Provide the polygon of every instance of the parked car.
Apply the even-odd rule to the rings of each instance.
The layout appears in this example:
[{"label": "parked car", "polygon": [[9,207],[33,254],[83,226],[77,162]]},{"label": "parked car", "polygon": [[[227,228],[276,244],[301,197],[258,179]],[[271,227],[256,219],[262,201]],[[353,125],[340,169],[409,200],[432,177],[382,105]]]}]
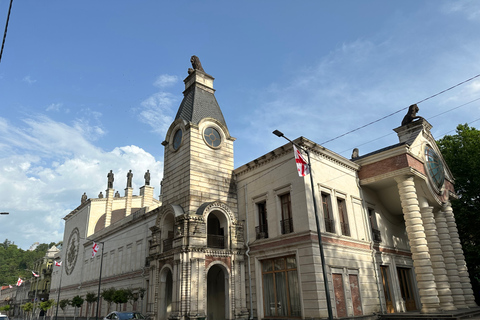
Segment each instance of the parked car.
[{"label": "parked car", "polygon": [[[114,311],[110,313],[103,319],[106,320],[128,320],[133,319],[146,320],[145,316],[138,312],[122,312]],[[2,319],[0,319],[0,320],[4,320]]]},{"label": "parked car", "polygon": [[0,314],[0,320],[9,320],[9,319],[7,315]]}]

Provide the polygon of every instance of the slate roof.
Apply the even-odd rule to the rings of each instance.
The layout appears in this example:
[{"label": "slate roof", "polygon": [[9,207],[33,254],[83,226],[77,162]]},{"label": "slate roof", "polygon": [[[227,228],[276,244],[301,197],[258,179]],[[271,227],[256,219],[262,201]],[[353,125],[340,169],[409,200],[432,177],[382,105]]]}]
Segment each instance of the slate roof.
[{"label": "slate roof", "polygon": [[406,142],[402,142],[382,148],[364,155],[349,160],[354,161],[371,156],[375,154],[378,154],[385,151],[398,147],[402,145],[408,145],[408,143]]},{"label": "slate roof", "polygon": [[227,127],[225,120],[217,101],[213,93],[204,90],[197,86],[193,85],[184,93],[184,97],[181,103],[175,119],[181,118],[181,119],[197,124],[204,118],[214,118]]}]

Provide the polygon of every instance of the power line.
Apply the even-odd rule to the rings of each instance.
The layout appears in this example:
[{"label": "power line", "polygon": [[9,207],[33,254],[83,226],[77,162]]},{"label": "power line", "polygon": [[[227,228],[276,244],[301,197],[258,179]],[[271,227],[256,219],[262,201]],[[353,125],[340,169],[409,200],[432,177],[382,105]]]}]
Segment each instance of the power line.
[{"label": "power line", "polygon": [[[321,143],[319,144],[322,145],[335,140],[349,134],[354,132],[371,125],[382,120],[409,108],[410,107],[406,107],[401,109],[387,115],[383,117],[366,124],[360,127],[356,128],[336,137]],[[477,75],[461,82],[444,90],[441,91],[418,102],[415,104],[419,104],[432,98],[444,93],[457,87],[476,78],[480,77],[480,74],[477,74]]]},{"label": "power line", "polygon": [[0,62],[2,57],[7,32],[9,20],[10,15],[12,6],[13,0],[10,0],[10,3],[7,18],[5,28],[2,44],[0,52]]},{"label": "power line", "polygon": [[[452,108],[428,118],[427,120],[429,120],[437,117],[444,114],[462,107],[469,104],[480,100],[480,98],[476,98],[476,99],[470,101],[462,104],[458,106]],[[392,132],[387,134],[386,134],[376,138],[355,146],[356,147],[358,148],[359,147],[370,143],[374,141],[376,141],[390,135],[391,135],[395,134]],[[350,150],[352,150],[352,148],[341,151],[340,154],[341,154]],[[480,119],[475,120],[476,121]],[[450,132],[454,130],[449,131]]]}]

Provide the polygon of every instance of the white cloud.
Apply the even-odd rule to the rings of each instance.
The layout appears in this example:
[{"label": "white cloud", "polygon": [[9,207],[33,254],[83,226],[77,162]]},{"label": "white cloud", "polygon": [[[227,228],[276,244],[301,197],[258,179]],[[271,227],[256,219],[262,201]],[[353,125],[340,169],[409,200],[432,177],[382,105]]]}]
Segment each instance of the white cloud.
[{"label": "white cloud", "polygon": [[[91,134],[75,126],[71,126],[54,121],[47,117],[41,116],[24,120],[24,126],[16,127],[0,117],[0,124],[5,126],[0,135],[0,143],[4,143],[10,152],[2,152],[0,158],[0,194],[2,194],[2,210],[10,212],[8,216],[2,217],[2,236],[14,241],[24,249],[36,241],[48,243],[62,240],[63,226],[63,217],[80,204],[81,195],[86,192],[89,197],[97,197],[99,192],[105,190],[107,181],[106,175],[111,169],[116,175],[114,187],[118,190],[123,190],[126,183],[126,174],[131,168],[134,174],[133,187],[137,188],[143,185],[143,174],[148,168],[152,175],[152,186],[158,186],[163,172],[163,164],[146,151],[136,146],[128,146],[118,147],[110,151],[105,151],[91,144],[86,137]],[[18,242],[18,232],[22,232],[21,243]]]},{"label": "white cloud", "polygon": [[159,88],[163,88],[171,86],[178,82],[178,77],[174,75],[170,75],[166,74],[158,76],[153,85]]},{"label": "white cloud", "polygon": [[59,111],[60,109],[63,105],[62,103],[53,103],[49,105],[46,109],[46,111]]},{"label": "white cloud", "polygon": [[33,79],[32,79],[30,75],[25,76],[22,80],[23,81],[29,83],[27,84],[32,84],[38,81]]},{"label": "white cloud", "polygon": [[[133,110],[137,113],[140,121],[150,126],[153,132],[164,135],[173,120],[172,114],[175,114],[174,106],[178,103],[178,100],[174,94],[163,90],[160,91],[153,94],[141,102],[140,106]],[[178,77],[169,75],[160,75],[153,85],[157,87],[162,88],[172,85],[178,81]]]},{"label": "white cloud", "polygon": [[467,17],[467,19],[480,21],[480,3],[476,0],[456,0],[458,1],[453,1],[445,3],[443,7],[444,12],[450,14],[455,13],[459,13]]}]

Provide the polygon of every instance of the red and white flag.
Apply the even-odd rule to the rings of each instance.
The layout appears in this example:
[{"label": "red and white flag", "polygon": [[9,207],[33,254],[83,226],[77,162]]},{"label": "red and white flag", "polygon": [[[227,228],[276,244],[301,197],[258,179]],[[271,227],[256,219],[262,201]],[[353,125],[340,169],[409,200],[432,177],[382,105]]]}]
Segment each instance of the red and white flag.
[{"label": "red and white flag", "polygon": [[55,266],[61,266],[62,265],[62,261],[58,262],[59,261],[55,261]]},{"label": "red and white flag", "polygon": [[40,277],[40,275],[36,274],[33,270],[32,273],[35,278],[36,277]]},{"label": "red and white flag", "polygon": [[21,285],[23,282],[24,281],[20,278],[18,278],[17,282],[17,286],[21,286]]},{"label": "red and white flag", "polygon": [[307,162],[299,150],[293,144],[293,147],[295,155],[295,159],[299,176],[301,177],[305,176],[310,173],[310,169],[308,164]]},{"label": "red and white flag", "polygon": [[94,241],[92,248],[92,258],[95,256],[98,251],[99,248],[98,243],[97,245]]}]

